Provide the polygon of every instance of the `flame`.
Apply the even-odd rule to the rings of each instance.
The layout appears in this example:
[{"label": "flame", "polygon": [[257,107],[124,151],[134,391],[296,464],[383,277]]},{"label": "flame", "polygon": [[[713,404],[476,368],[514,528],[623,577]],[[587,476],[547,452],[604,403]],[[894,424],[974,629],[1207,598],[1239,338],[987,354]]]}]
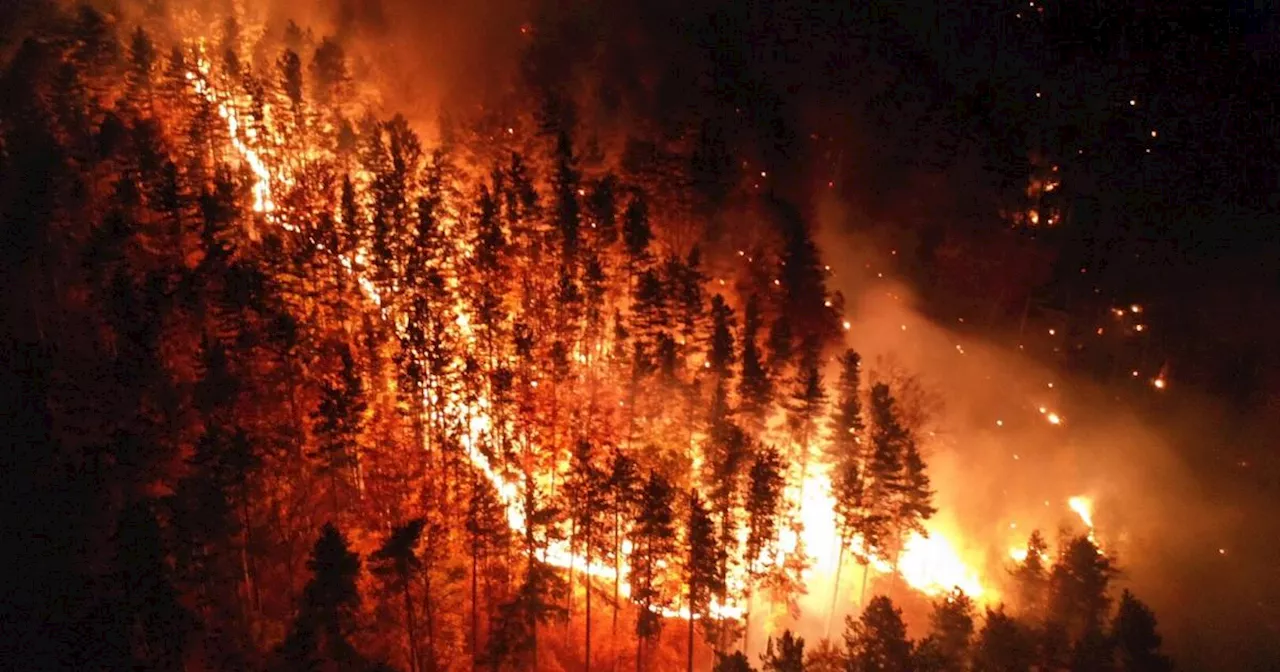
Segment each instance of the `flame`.
[{"label": "flame", "polygon": [[1094,528],[1094,524],[1092,514],[1093,505],[1091,499],[1083,496],[1075,496],[1068,499],[1068,505],[1070,509],[1078,515],[1081,520],[1088,528],[1091,536]]},{"label": "flame", "polygon": [[[839,552],[829,474],[820,469],[803,480],[793,478],[787,489],[788,501],[797,502],[798,526],[780,525],[777,551],[757,559],[761,566],[781,566],[789,555],[803,552],[811,558],[805,581],[818,577],[834,575]],[[269,166],[271,155],[260,146],[264,140],[242,119],[232,96],[215,88],[210,80],[210,63],[200,55],[186,77],[194,92],[214,106],[226,126],[232,151],[252,174],[253,210],[271,223],[293,233],[300,230],[280,214],[273,193],[276,186],[294,184],[286,165]],[[926,534],[910,533],[897,560],[897,570],[907,585],[929,596],[943,595],[958,587],[977,599],[991,593],[974,567],[963,558],[951,536],[936,522],[929,522]],[[443,400],[445,414],[468,419],[462,443],[469,461],[495,489],[511,531],[524,533],[526,522],[522,504],[521,484],[502,475],[479,448],[483,436],[492,430],[488,400],[482,397],[467,403],[455,394]],[[572,552],[566,539],[558,539],[535,551],[537,559],[554,567],[572,568],[603,580],[614,580],[616,567],[592,561]],[[386,311],[377,285],[361,270],[367,267],[364,249],[339,259],[369,301]],[[716,619],[741,619],[746,607],[731,599],[724,602],[713,601],[708,611]],[[862,539],[853,539],[854,550],[868,557],[870,568],[883,575],[896,571],[892,563],[874,552],[863,553]],[[620,595],[630,597],[629,542],[624,542],[620,561]],[[654,607],[665,617],[690,619],[688,605]],[[473,338],[469,315],[459,305],[455,322],[464,338]],[[732,593],[745,586],[745,568],[736,565],[727,580]],[[441,401],[433,391],[424,393],[424,404]],[[1057,415],[1050,414],[1049,421],[1057,425]],[[852,327],[847,320],[841,324],[846,331]]]}]

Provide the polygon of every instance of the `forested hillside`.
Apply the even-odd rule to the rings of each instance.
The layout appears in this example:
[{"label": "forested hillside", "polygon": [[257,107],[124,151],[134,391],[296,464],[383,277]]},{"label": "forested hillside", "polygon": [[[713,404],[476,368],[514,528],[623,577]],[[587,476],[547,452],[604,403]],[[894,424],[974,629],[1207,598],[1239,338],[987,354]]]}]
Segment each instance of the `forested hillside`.
[{"label": "forested hillside", "polygon": [[[43,21],[5,61],[0,86],[0,165],[6,424],[7,523],[6,666],[46,669],[540,669],[905,670],[1167,670],[1151,612],[1132,596],[1109,590],[1116,564],[1088,535],[1032,541],[1010,576],[986,577],[975,596],[928,574],[901,572],[936,511],[919,419],[902,409],[912,388],[870,375],[843,339],[849,326],[803,210],[760,188],[721,141],[692,129],[681,138],[637,136],[617,153],[578,118],[574,93],[522,77],[501,106],[444,120],[429,141],[366,88],[341,41],[293,24],[244,24],[232,14],[154,10],[137,17],[79,6]],[[866,609],[844,627],[792,635],[816,543],[839,551],[837,582]],[[822,491],[839,539],[815,538],[800,504]],[[929,627],[910,637],[896,603],[920,604],[935,599]],[[724,231],[724,203],[751,213]]]}]

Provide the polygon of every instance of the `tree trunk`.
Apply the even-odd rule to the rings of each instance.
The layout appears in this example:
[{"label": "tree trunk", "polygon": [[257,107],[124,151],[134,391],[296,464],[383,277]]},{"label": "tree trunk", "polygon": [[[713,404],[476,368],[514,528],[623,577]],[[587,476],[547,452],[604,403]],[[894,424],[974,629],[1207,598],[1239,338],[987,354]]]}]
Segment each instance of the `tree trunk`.
[{"label": "tree trunk", "polygon": [[869,569],[869,560],[863,563],[863,573],[859,601],[859,606],[865,606],[865,595],[867,584]]},{"label": "tree trunk", "polygon": [[472,622],[471,633],[471,649],[473,669],[476,669],[476,664],[478,657],[479,614],[478,609],[478,563],[479,549],[478,540],[473,540],[472,547],[471,596],[471,618]]},{"label": "tree trunk", "polygon": [[567,638],[571,638],[573,597],[573,591],[574,575],[576,555],[573,551],[575,547],[577,532],[577,520],[571,520],[571,528],[569,538],[569,561],[567,582],[568,584],[566,595],[566,612],[565,629]]},{"label": "tree trunk", "polygon": [[585,669],[589,671],[592,667],[591,662],[591,586],[590,563],[590,544],[588,539],[584,546],[585,564],[587,568],[584,574],[585,600],[585,630],[584,639],[585,661]]},{"label": "tree trunk", "polygon": [[615,576],[613,598],[612,629],[611,637],[613,649],[613,666],[616,671],[618,659],[618,619],[620,607],[620,583],[621,579],[620,568],[621,559],[620,532],[620,510],[615,508],[614,542]]},{"label": "tree trunk", "polygon": [[693,672],[694,668],[693,663],[695,622],[693,610],[693,591],[694,587],[691,583],[690,590],[688,624],[687,653],[687,668],[688,672]]},{"label": "tree trunk", "polygon": [[424,578],[424,593],[427,647],[427,672],[435,672],[436,666],[435,625],[432,589],[429,570],[423,572]]},{"label": "tree trunk", "polygon": [[835,573],[833,591],[830,610],[829,609],[828,620],[826,631],[826,637],[829,639],[831,635],[832,624],[834,619],[838,598],[843,562],[843,557],[845,548],[845,544],[842,540],[838,553],[837,567]]},{"label": "tree trunk", "polygon": [[404,606],[406,613],[406,622],[408,641],[410,672],[418,672],[419,666],[417,647],[417,637],[415,617],[412,601],[410,578],[407,571],[403,577],[403,592]]}]

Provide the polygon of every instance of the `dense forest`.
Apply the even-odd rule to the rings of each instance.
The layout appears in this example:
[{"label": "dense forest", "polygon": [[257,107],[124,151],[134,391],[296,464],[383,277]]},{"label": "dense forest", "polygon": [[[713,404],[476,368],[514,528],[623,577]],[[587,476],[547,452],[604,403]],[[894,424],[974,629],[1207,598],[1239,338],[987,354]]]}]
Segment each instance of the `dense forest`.
[{"label": "dense forest", "polygon": [[[1112,589],[1118,563],[1089,534],[1031,535],[1026,551],[981,597],[901,575],[898,561],[937,511],[911,385],[870,371],[843,340],[849,326],[804,212],[741,174],[729,146],[710,132],[634,134],[617,153],[577,116],[575,96],[530,67],[503,105],[445,120],[430,142],[370,97],[341,41],[295,25],[252,25],[218,12],[171,15],[158,5],[137,17],[78,7],[47,18],[5,59],[0,87],[0,195],[7,451],[6,534],[4,665],[37,669],[394,669],[415,672],[465,669],[970,670],[1168,670],[1152,612],[1129,592]],[[856,598],[860,614],[822,632],[792,633],[811,563],[800,503],[814,487],[829,490],[839,552],[834,599]],[[751,221],[726,231],[719,212],[729,203],[750,204]],[[927,615],[909,629],[903,606]]]}]

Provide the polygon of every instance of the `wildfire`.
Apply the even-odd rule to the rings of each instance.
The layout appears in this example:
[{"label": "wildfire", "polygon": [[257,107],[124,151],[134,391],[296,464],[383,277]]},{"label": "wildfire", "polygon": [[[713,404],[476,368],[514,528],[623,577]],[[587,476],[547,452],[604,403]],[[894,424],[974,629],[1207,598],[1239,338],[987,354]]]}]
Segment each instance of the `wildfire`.
[{"label": "wildfire", "polygon": [[[264,142],[242,118],[232,96],[213,87],[208,60],[197,58],[195,68],[184,74],[194,92],[214,106],[225,125],[233,152],[252,174],[253,209],[271,223],[291,232],[299,230],[279,215],[273,188],[294,183],[282,160],[278,166],[269,165],[270,154],[260,146]],[[780,526],[777,553],[757,559],[764,565],[782,565],[790,554],[805,553],[812,559],[806,579],[835,573],[839,552],[829,474],[819,472],[789,486],[792,501],[798,501],[798,527]],[[935,523],[929,524],[927,534],[913,533],[906,539],[895,568],[908,586],[929,596],[943,595],[958,587],[977,599],[989,593],[977,570],[965,561],[952,539]],[[444,400],[446,414],[467,419],[463,446],[470,462],[496,490],[510,530],[523,534],[526,525],[521,484],[502,475],[479,448],[482,437],[493,428],[484,397],[469,403],[455,397]],[[588,561],[572,552],[566,539],[556,539],[534,552],[540,561],[609,581],[615,580],[615,566]],[[369,300],[385,310],[376,284],[361,271],[367,267],[364,249],[340,260]],[[718,619],[741,619],[746,607],[730,600],[711,603],[710,614]],[[621,579],[618,593],[630,597],[628,544],[624,542],[619,562]],[[895,564],[870,550],[868,566],[880,574],[894,573]],[[664,617],[690,619],[688,606],[657,608]],[[465,337],[471,338],[470,317],[458,307],[455,322]],[[746,579],[740,566],[728,578],[730,587],[742,587]],[[854,539],[855,550],[862,551],[861,539]],[[847,320],[841,324],[846,331],[852,326]],[[1061,422],[1051,413],[1050,423]]]}]

